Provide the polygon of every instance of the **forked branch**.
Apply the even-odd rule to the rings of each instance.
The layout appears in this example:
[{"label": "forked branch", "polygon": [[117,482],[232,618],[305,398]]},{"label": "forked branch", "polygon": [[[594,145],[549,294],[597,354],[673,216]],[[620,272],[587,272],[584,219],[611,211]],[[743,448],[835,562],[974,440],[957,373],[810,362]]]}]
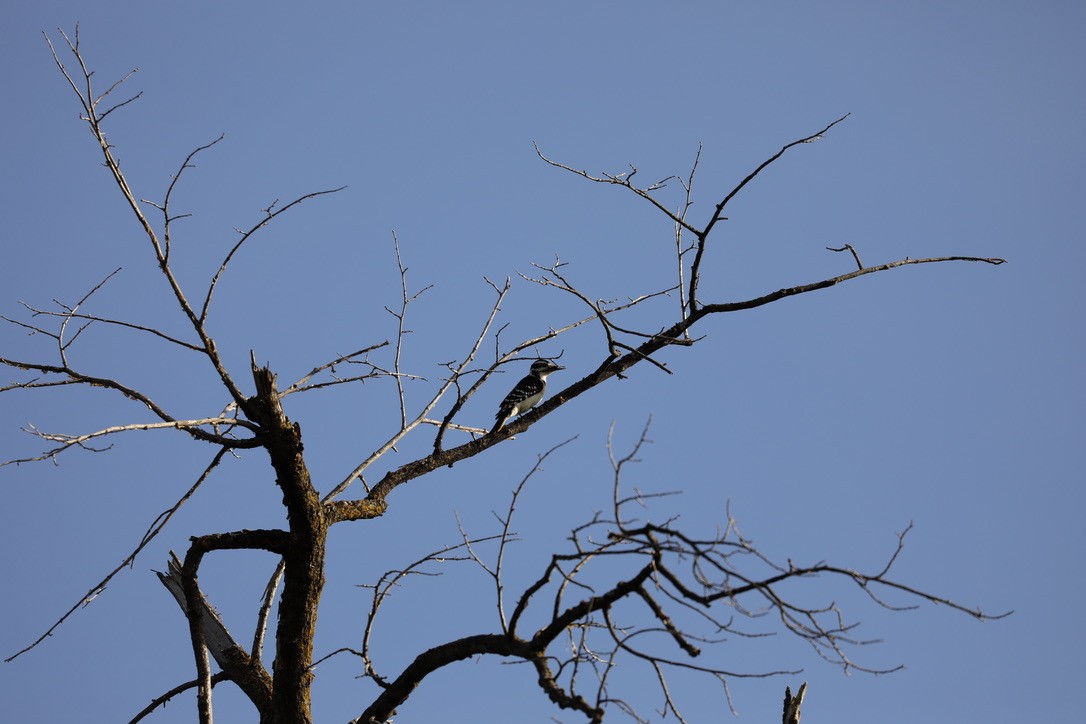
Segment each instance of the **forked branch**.
[{"label": "forked branch", "polygon": [[[647,185],[633,184],[639,169],[596,175],[550,160],[536,147],[542,161],[591,181],[625,188],[663,214],[673,228],[677,277],[624,304],[606,303],[572,284],[557,262],[534,281],[576,296],[591,312],[586,318],[546,332],[504,351],[495,332],[493,364],[476,364],[479,349],[489,340],[510,285],[493,285],[497,298],[462,359],[444,364],[450,373],[417,411],[408,411],[401,361],[408,305],[422,292],[410,295],[397,240],[396,257],[401,283],[401,305],[388,311],[398,320],[392,368],[369,361],[368,353],[388,343],[373,345],[318,366],[281,393],[269,368],[251,364],[257,395],[247,397],[229,374],[206,327],[217,284],[244,245],[279,215],[309,199],[340,191],[332,189],[305,194],[282,206],[274,201],[228,250],[197,305],[191,305],[173,268],[173,222],[186,216],[171,210],[175,190],[198,154],[220,142],[221,137],[188,153],[159,203],[140,200],[131,189],[102,127],[107,116],[137,100],[139,94],[114,103],[112,97],[132,73],[97,94],[80,50],[78,28],[73,39],[61,32],[79,67],[67,69],[47,36],[55,62],[75,94],[107,167],[148,240],[158,268],[196,336],[192,343],[149,327],[86,313],[81,307],[104,281],[75,305],[48,312],[29,307],[31,313],[60,320],[57,332],[33,323],[13,322],[55,340],[59,362],[53,365],[0,358],[0,364],[39,375],[4,387],[0,391],[80,384],[109,388],[147,406],[158,420],[111,426],[85,434],[33,433],[58,446],[36,457],[11,462],[48,459],[72,447],[85,447],[119,432],[168,428],[220,446],[217,455],[188,493],[156,521],[125,563],[129,564],[232,448],[262,446],[269,452],[291,529],[243,531],[194,537],[183,564],[175,559],[161,578],[187,614],[195,663],[201,721],[211,722],[211,655],[264,716],[273,706],[299,722],[308,716],[316,612],[322,591],[327,528],[334,523],[381,516],[395,488],[440,468],[474,456],[520,432],[578,396],[646,361],[670,372],[660,355],[666,346],[691,346],[690,329],[708,315],[746,310],[901,266],[958,261],[1003,264],[1004,259],[960,256],[902,259],[867,268],[849,244],[856,270],[737,302],[702,303],[698,286],[708,240],[732,198],[791,147],[816,140],[848,116],[837,119],[818,132],[785,145],[718,200],[702,228],[688,221],[700,148],[687,178],[671,176]],[[541,574],[522,590],[507,618],[505,581],[518,493],[556,447],[540,458],[516,491],[496,535],[464,540],[379,579],[360,652],[367,674],[382,690],[358,721],[384,723],[428,675],[446,665],[481,653],[513,658],[531,664],[544,696],[597,722],[612,707],[637,717],[635,703],[608,695],[611,680],[621,675],[620,660],[649,666],[663,696],[662,711],[683,720],[665,676],[676,668],[700,673],[725,685],[732,676],[770,676],[780,671],[745,673],[692,662],[722,634],[761,636],[744,628],[745,619],[772,612],[784,628],[810,644],[820,656],[842,667],[873,671],[851,661],[851,649],[866,644],[832,601],[815,605],[790,599],[784,585],[816,575],[853,582],[879,606],[896,609],[904,606],[885,597],[940,604],[980,619],[996,618],[891,578],[908,529],[899,536],[897,549],[880,571],[863,573],[844,566],[777,564],[741,535],[730,515],[725,532],[695,537],[674,520],[640,521],[629,509],[663,493],[622,495],[618,480],[647,440],[647,429],[627,456],[612,456],[614,505],[571,531],[569,548],[540,563]],[[394,587],[441,559],[473,560],[492,577],[497,601],[497,633],[482,633],[441,644],[419,654],[397,677],[377,673],[370,636],[377,613]],[[78,373],[68,359],[68,348],[87,328],[99,322],[148,333],[207,357],[231,400],[222,415],[178,420],[143,393],[119,381]],[[287,418],[280,401],[288,394],[382,376],[394,378],[399,398],[398,428],[321,500],[304,461],[300,426]],[[588,322],[602,325],[607,348],[595,368],[503,428],[448,449],[442,445],[446,430],[477,431],[454,419],[492,373],[524,351]],[[236,643],[199,590],[198,568],[205,553],[241,548],[272,551],[281,561],[260,603],[251,655]],[[431,453],[389,471],[358,500],[335,500],[349,485],[422,424],[438,426]],[[647,332],[617,326],[616,312],[677,290],[681,297],[676,321],[674,308]],[[261,650],[280,577],[283,581],[273,682],[261,663]],[[686,192],[674,207],[662,199],[672,181]],[[362,364],[361,375],[335,376],[339,364]],[[143,212],[149,205],[163,214],[157,229]],[[485,561],[482,544],[497,541],[497,557]],[[442,419],[433,411],[455,393],[455,399]],[[116,569],[87,594],[81,603],[101,591]],[[327,371],[332,381],[310,382]]]},{"label": "forked branch", "polygon": [[74,40],[63,31],[59,31],[79,66],[79,84],[64,64],[47,34],[43,34],[57,66],[78,98],[84,112],[82,118],[88,125],[98,144],[106,166],[151,245],[158,267],[163,275],[178,305],[189,321],[200,340],[202,349],[231,398],[237,405],[242,405],[245,397],[229,375],[219,355],[214,342],[189,302],[168,260],[166,246],[144,213],[137,195],[133,192],[112,151],[113,146],[106,138],[103,122],[106,115],[134,100],[137,96],[109,109],[105,114],[98,112],[97,105],[132,74],[114,84],[100,96],[95,95],[91,79],[93,74],[88,68],[79,48],[78,25]]},{"label": "forked branch", "polygon": [[[850,650],[870,643],[852,635],[858,624],[847,622],[834,603],[804,603],[784,593],[786,582],[801,582],[815,576],[830,577],[858,585],[878,606],[901,608],[880,599],[877,588],[903,595],[913,603],[930,602],[987,621],[1007,614],[994,616],[893,579],[891,569],[903,550],[906,528],[885,565],[873,574],[823,563],[806,566],[776,564],[740,534],[731,514],[724,532],[700,538],[680,528],[675,520],[637,523],[626,507],[641,506],[653,495],[624,495],[615,483],[613,517],[596,516],[571,532],[571,551],[554,554],[538,579],[524,589],[510,618],[505,622],[503,570],[516,496],[501,524],[496,561],[485,562],[463,531],[464,542],[444,550],[467,548],[471,557],[496,581],[499,632],[471,635],[424,651],[395,678],[378,677],[370,664],[374,618],[371,613],[364,648],[367,672],[383,689],[357,722],[384,722],[433,671],[470,656],[486,654],[520,659],[536,667],[541,692],[560,707],[578,710],[594,722],[612,705],[634,716],[635,702],[609,698],[604,682],[637,661],[650,668],[658,682],[664,709],[683,719],[667,680],[667,673],[680,670],[706,675],[726,687],[728,679],[794,674],[795,670],[737,671],[695,662],[707,648],[719,645],[722,635],[750,637],[767,636],[761,623],[756,630],[744,630],[743,618],[762,620],[767,612],[778,616],[783,629],[811,645],[820,657],[843,668],[878,673],[888,672],[854,662]],[[375,587],[374,612],[391,585],[442,553],[437,552],[401,570],[387,574]],[[628,455],[610,455],[617,479],[647,441],[645,429]],[[544,622],[523,635],[519,630],[530,608]],[[517,494],[539,470],[540,459],[517,488]],[[596,671],[595,685],[576,674],[582,670]],[[640,602],[648,616],[638,616],[635,608],[621,602]]]}]

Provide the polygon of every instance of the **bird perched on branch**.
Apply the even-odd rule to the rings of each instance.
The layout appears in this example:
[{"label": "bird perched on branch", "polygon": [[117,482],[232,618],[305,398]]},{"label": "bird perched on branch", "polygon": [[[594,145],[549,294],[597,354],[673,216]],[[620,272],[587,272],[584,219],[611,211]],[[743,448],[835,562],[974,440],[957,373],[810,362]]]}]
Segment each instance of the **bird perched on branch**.
[{"label": "bird perched on branch", "polygon": [[498,431],[511,418],[521,414],[538,404],[544,395],[546,386],[546,378],[552,373],[565,368],[551,361],[543,359],[537,359],[532,363],[529,374],[522,379],[517,384],[503,400],[496,415],[496,423],[490,434]]}]

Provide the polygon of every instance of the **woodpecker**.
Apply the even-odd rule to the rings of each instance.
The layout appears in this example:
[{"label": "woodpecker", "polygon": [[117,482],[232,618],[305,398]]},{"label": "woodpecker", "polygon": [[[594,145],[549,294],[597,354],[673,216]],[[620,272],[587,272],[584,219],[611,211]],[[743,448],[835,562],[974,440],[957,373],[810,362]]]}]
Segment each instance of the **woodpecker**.
[{"label": "woodpecker", "polygon": [[538,404],[545,392],[547,376],[554,372],[565,368],[553,362],[543,359],[537,359],[532,363],[529,374],[522,379],[510,392],[502,402],[496,415],[496,423],[490,434],[498,431],[509,419],[524,412]]}]

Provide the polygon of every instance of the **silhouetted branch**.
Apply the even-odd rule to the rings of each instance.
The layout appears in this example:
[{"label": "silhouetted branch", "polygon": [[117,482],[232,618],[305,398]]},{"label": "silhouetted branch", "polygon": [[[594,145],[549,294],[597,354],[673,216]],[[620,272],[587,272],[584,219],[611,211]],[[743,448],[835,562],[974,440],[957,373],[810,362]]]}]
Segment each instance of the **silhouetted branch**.
[{"label": "silhouetted branch", "polygon": [[195,482],[172,507],[163,512],[153,521],[135,549],[116,567],[94,586],[47,630],[32,643],[6,659],[5,663],[11,662],[22,654],[34,648],[46,639],[78,609],[87,606],[100,594],[104,592],[109,581],[124,568],[133,565],[137,556],[164,528],[184,503],[188,501],[210,474],[219,465],[228,448],[221,448]]},{"label": "silhouetted branch", "polygon": [[[518,273],[523,279],[543,286],[554,287],[573,295],[589,307],[594,312],[592,317],[601,323],[607,343],[609,360],[621,355],[620,349],[637,354],[637,350],[613,337],[612,330],[644,338],[652,338],[654,334],[638,332],[620,327],[612,322],[608,315],[613,312],[633,306],[640,302],[670,292],[678,287],[672,287],[665,291],[640,296],[617,308],[605,309],[606,300],[594,301],[571,284],[558,270],[564,263],[557,259],[549,268],[533,263],[533,266],[554,278],[549,280],[546,276],[537,279]],[[673,374],[666,365],[648,357],[643,358],[668,374]]]},{"label": "silhouetted branch", "polygon": [[[388,680],[378,674],[372,660],[371,647],[371,638],[381,606],[388,600],[395,588],[401,585],[408,576],[441,576],[441,572],[431,572],[422,569],[427,565],[471,560],[475,557],[470,551],[471,545],[500,539],[499,534],[473,539],[464,538],[461,543],[449,545],[430,553],[400,569],[389,570],[382,575],[376,584],[368,585],[363,584],[359,587],[372,589],[373,595],[362,637],[362,649],[359,655],[363,661],[366,675],[383,688],[391,686]],[[469,551],[468,555],[449,555],[461,550]]]},{"label": "silhouetted branch", "polygon": [[[330,525],[383,516],[395,488],[440,468],[481,454],[583,394],[645,361],[670,374],[664,347],[695,345],[689,330],[709,315],[743,311],[901,266],[959,261],[1003,264],[1004,259],[960,256],[903,259],[868,268],[848,243],[857,270],[740,301],[703,303],[700,297],[701,269],[710,237],[731,199],[793,146],[815,141],[848,116],[837,119],[818,132],[784,145],[717,201],[703,228],[689,222],[700,144],[689,174],[635,186],[636,166],[623,173],[593,175],[537,154],[546,163],[596,183],[623,187],[661,212],[674,228],[675,276],[651,287],[664,290],[617,301],[600,300],[571,283],[558,258],[538,279],[522,278],[575,296],[591,314],[506,348],[498,315],[510,288],[487,281],[496,297],[464,357],[441,364],[448,372],[416,410],[407,399],[404,380],[425,378],[403,371],[408,306],[430,287],[410,294],[397,236],[393,236],[401,292],[399,304],[385,309],[397,320],[391,365],[368,355],[390,343],[384,341],[319,365],[281,392],[274,371],[250,358],[255,395],[247,396],[231,376],[207,328],[210,306],[222,277],[245,244],[286,210],[344,187],[305,194],[281,207],[276,199],[228,250],[196,305],[190,303],[172,266],[173,222],[188,216],[171,210],[175,189],[198,155],[221,141],[223,136],[188,153],[159,203],[140,199],[131,189],[102,127],[107,116],[140,98],[140,93],[114,103],[112,97],[132,72],[97,94],[79,46],[78,25],[72,38],[60,31],[78,67],[67,68],[46,36],[55,63],[77,97],[106,166],[149,243],[158,269],[198,340],[192,343],[152,327],[88,313],[82,307],[116,272],[111,273],[71,307],[55,300],[58,310],[31,308],[32,322],[6,321],[56,342],[58,365],[0,358],[1,364],[33,375],[0,388],[0,392],[78,384],[108,388],[146,406],[157,420],[109,426],[82,435],[28,430],[58,447],[14,463],[51,459],[73,446],[95,451],[99,440],[121,432],[173,428],[221,448],[196,482],[174,506],[155,519],[133,553],[22,654],[37,645],[80,606],[90,600],[157,535],[230,449],[262,447],[267,453],[288,521],[286,530],[248,530],[193,537],[183,564],[173,556],[160,579],[186,613],[197,678],[156,699],[136,720],[185,689],[196,687],[201,722],[212,722],[212,684],[230,677],[267,721],[311,721],[310,690],[316,664],[312,649],[325,572],[325,546]],[[615,455],[609,432],[608,449],[614,476],[611,507],[571,530],[567,547],[536,565],[543,570],[523,588],[507,618],[506,598],[513,516],[525,485],[564,442],[543,453],[514,490],[497,534],[473,539],[461,528],[462,541],[383,574],[376,584],[360,650],[338,647],[361,658],[365,674],[381,690],[358,721],[384,723],[430,674],[456,661],[487,653],[530,664],[542,693],[553,703],[598,723],[609,708],[641,720],[634,701],[608,692],[629,661],[651,669],[663,699],[661,713],[684,721],[666,675],[678,669],[719,681],[730,704],[729,678],[781,674],[780,670],[736,672],[695,660],[724,634],[754,638],[769,634],[747,625],[748,619],[771,615],[825,659],[844,668],[874,671],[850,660],[852,648],[867,644],[836,604],[790,599],[791,584],[813,576],[850,581],[878,605],[894,611],[925,600],[982,619],[998,618],[893,579],[892,572],[910,528],[898,535],[897,547],[880,571],[866,573],[822,562],[806,566],[776,563],[741,534],[729,511],[726,530],[699,537],[681,527],[676,517],[653,523],[646,505],[666,493],[621,492],[621,477],[649,441],[647,424],[627,455]],[[371,637],[380,608],[409,576],[433,574],[433,563],[472,560],[493,579],[499,632],[462,637],[421,651],[397,676],[382,676],[374,665]],[[147,394],[117,380],[78,373],[67,359],[70,346],[95,323],[146,333],[206,357],[230,398],[221,415],[174,419]],[[321,499],[307,467],[300,424],[287,418],[282,399],[291,394],[375,378],[393,377],[398,399],[399,428],[367,454],[363,448],[353,469]],[[467,401],[505,364],[575,328],[596,321],[602,326],[607,347],[591,370],[494,434],[458,419]],[[207,552],[233,549],[265,550],[280,558],[258,607],[251,655],[238,644],[199,589],[198,568]],[[432,451],[386,472],[371,488],[362,476],[422,424],[437,426]],[[618,326],[619,312],[653,299],[650,309],[670,308],[660,299],[679,291],[678,319],[673,307],[644,331]],[[262,665],[262,650],[274,602],[281,586],[272,674]],[[495,327],[493,363],[474,361]],[[367,490],[363,498],[336,500],[357,478]],[[672,180],[684,191],[673,209],[661,198]],[[449,429],[474,436],[453,448],[443,447]],[[148,205],[162,212],[160,230],[143,213]],[[794,701],[787,692],[785,719],[792,699],[796,722],[805,687]],[[336,365],[352,365],[357,374],[337,375]],[[497,541],[493,561],[482,544]],[[211,657],[224,672],[212,677]]]},{"label": "silhouetted branch", "polygon": [[[160,696],[155,698],[150,704],[134,716],[129,722],[129,724],[136,724],[152,713],[160,706],[164,706],[172,698],[191,689],[196,688],[200,685],[200,681],[195,679],[177,686]],[[228,675],[224,672],[220,672],[211,677],[210,684],[212,687],[221,682],[230,680]]]},{"label": "silhouetted branch", "polygon": [[[694,537],[677,526],[677,520],[638,523],[622,509],[630,505],[642,506],[652,495],[623,496],[618,481],[648,441],[647,425],[625,456],[608,451],[615,474],[612,518],[597,516],[571,532],[571,551],[553,554],[541,576],[525,588],[506,623],[503,574],[513,514],[520,491],[555,448],[542,455],[514,491],[507,514],[498,518],[501,529],[495,564],[483,560],[462,528],[460,545],[495,581],[500,633],[473,635],[423,651],[396,679],[378,679],[369,664],[373,616],[367,625],[364,651],[368,675],[376,679],[384,691],[358,721],[384,721],[431,672],[468,656],[486,654],[518,658],[535,665],[542,690],[557,705],[578,710],[595,722],[610,705],[636,716],[633,702],[607,696],[604,684],[624,656],[649,666],[657,679],[666,710],[683,719],[667,680],[666,671],[682,670],[709,676],[726,688],[728,679],[796,674],[795,670],[736,671],[694,662],[707,646],[719,645],[721,632],[750,638],[770,635],[763,631],[747,632],[735,620],[721,621],[709,614],[677,619],[673,613],[715,609],[729,610],[743,618],[762,619],[767,612],[775,615],[785,629],[811,645],[819,656],[843,668],[878,673],[894,670],[867,667],[852,661],[847,649],[873,643],[851,635],[857,623],[847,623],[836,604],[802,604],[783,594],[784,583],[821,575],[845,579],[867,592],[883,588],[987,620],[997,617],[891,579],[891,568],[903,550],[905,529],[887,563],[874,574],[825,563],[804,566],[776,564],[741,535],[730,513],[727,529],[705,538]],[[554,592],[551,603],[544,603],[545,621],[529,634],[518,632],[530,608],[539,608],[548,588]],[[592,698],[579,688],[577,673],[583,666],[596,670],[599,687]],[[386,574],[375,588],[375,603],[379,594],[437,552],[393,575]],[[649,615],[638,617],[629,606],[617,608],[621,601],[640,601]],[[665,641],[687,658],[668,656]],[[554,647],[562,639],[571,642],[563,651]],[[582,591],[581,598],[571,600],[570,591]],[[705,633],[694,628],[699,620],[704,624]],[[597,572],[587,584],[591,568]]]}]

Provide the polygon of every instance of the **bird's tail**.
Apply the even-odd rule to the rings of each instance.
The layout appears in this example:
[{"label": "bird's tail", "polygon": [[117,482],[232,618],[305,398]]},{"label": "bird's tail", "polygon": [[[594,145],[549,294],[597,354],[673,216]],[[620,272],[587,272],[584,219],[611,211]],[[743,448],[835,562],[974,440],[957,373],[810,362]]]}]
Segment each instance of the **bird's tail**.
[{"label": "bird's tail", "polygon": [[510,416],[510,411],[502,407],[496,415],[496,422],[489,434],[494,434],[502,428]]}]

